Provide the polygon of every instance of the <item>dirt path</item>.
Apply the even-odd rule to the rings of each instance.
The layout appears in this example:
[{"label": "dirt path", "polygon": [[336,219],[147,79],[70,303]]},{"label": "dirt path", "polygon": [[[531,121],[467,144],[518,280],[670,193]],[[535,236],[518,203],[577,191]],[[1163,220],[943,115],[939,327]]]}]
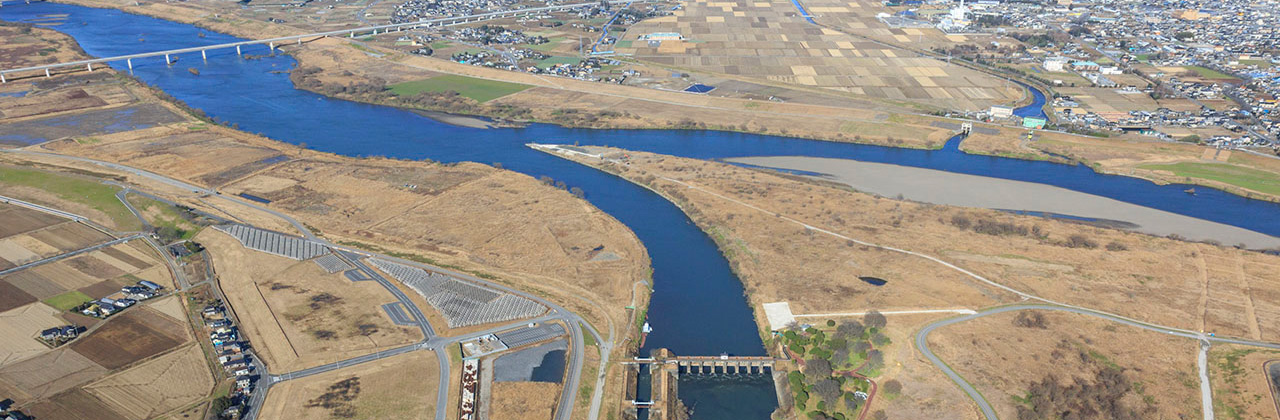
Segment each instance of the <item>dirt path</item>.
[{"label": "dirt path", "polygon": [[1199,275],[1201,284],[1201,293],[1198,302],[1198,311],[1197,324],[1198,330],[1202,332],[1205,330],[1208,305],[1209,282],[1206,263],[1204,256],[1204,251],[1201,246],[1197,245],[1197,257],[1195,261]]},{"label": "dirt path", "polygon": [[1248,319],[1248,326],[1251,338],[1255,340],[1261,340],[1261,332],[1252,295],[1251,287],[1244,269],[1244,262],[1243,257],[1239,255],[1235,255],[1233,272],[1240,284],[1240,287],[1244,294],[1243,298],[1245,303],[1245,315]]}]

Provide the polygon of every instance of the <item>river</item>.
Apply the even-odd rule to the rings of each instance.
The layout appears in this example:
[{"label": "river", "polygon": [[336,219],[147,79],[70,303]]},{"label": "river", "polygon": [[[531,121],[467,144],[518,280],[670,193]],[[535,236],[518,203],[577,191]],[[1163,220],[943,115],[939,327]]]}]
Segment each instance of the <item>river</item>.
[{"label": "river", "polygon": [[[182,55],[176,65],[166,66],[162,58],[134,61],[134,75],[216,118],[238,124],[240,129],[323,151],[353,156],[390,156],[398,158],[494,163],[535,177],[545,175],[583,189],[587,200],[631,228],[651,254],[655,289],[648,313],[652,328],[645,351],[662,346],[682,355],[766,355],[741,284],[713,242],[674,205],[654,193],[613,176],[527,148],[529,142],[604,145],[703,159],[749,156],[792,155],[857,159],[1048,184],[1277,235],[1280,206],[1204,189],[1195,197],[1183,193],[1184,186],[1158,186],[1140,179],[1096,174],[1086,167],[962,154],[952,146],[936,152],[710,131],[568,129],[539,123],[520,129],[479,129],[447,125],[405,110],[336,100],[294,88],[285,71],[294,67],[297,62],[284,54],[245,61],[230,50],[211,51],[206,62],[197,54]],[[65,14],[53,28],[73,36],[88,54],[99,57],[231,42],[239,39],[187,25],[110,10],[46,3],[5,6],[0,18],[15,22]],[[691,379],[682,378],[680,397],[696,409],[695,420],[766,419],[777,404],[770,381],[734,381]],[[246,49],[245,54],[265,54],[264,46]]]}]

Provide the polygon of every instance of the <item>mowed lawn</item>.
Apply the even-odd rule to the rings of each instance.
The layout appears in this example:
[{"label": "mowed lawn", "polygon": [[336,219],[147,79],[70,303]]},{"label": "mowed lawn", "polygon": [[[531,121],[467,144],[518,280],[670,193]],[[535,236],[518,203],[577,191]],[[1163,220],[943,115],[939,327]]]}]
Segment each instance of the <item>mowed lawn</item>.
[{"label": "mowed lawn", "polygon": [[498,98],[525,90],[533,86],[528,85],[489,80],[455,75],[442,75],[423,80],[407,82],[390,85],[389,89],[395,94],[401,96],[411,96],[426,92],[439,92],[454,91],[465,97],[470,98],[482,103]]},{"label": "mowed lawn", "polygon": [[1234,79],[1235,77],[1215,70],[1200,66],[1185,66],[1186,69],[1195,72],[1201,77],[1208,79]]},{"label": "mowed lawn", "polygon": [[1156,164],[1139,166],[1143,169],[1170,171],[1178,176],[1213,180],[1264,193],[1273,194],[1280,194],[1280,174],[1228,164],[1216,163],[1203,163],[1184,162],[1173,164]]},{"label": "mowed lawn", "polygon": [[63,311],[68,311],[93,299],[80,291],[73,290],[45,299],[44,303]]}]

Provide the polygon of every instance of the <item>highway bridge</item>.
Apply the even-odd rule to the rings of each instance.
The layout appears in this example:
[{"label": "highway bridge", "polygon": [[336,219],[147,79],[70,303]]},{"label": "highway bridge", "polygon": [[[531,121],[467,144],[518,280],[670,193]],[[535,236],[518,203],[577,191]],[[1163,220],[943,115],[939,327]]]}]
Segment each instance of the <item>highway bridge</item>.
[{"label": "highway bridge", "polygon": [[[0,83],[7,83],[12,76],[21,73],[43,72],[46,78],[52,76],[51,70],[62,68],[85,68],[91,72],[96,64],[124,61],[129,69],[133,69],[133,59],[163,57],[167,65],[173,63],[172,57],[181,54],[201,53],[202,59],[207,59],[207,51],[234,48],[238,55],[242,55],[242,48],[248,46],[266,45],[270,51],[275,51],[277,46],[292,43],[302,44],[302,41],[335,36],[353,38],[360,36],[425,28],[436,28],[496,19],[533,15],[601,5],[601,2],[585,2],[515,10],[484,13],[464,16],[447,17],[404,23],[379,25],[257,40],[253,40],[133,54],[19,68],[0,70]],[[642,3],[649,0],[639,0],[635,3]]]}]

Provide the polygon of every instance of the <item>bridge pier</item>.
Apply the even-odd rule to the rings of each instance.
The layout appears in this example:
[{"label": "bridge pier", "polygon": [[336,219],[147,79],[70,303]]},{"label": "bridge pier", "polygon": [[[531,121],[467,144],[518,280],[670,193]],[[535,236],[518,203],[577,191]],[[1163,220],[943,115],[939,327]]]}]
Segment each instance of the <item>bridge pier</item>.
[{"label": "bridge pier", "polygon": [[203,60],[207,61],[207,50],[201,50],[202,57],[202,61]]},{"label": "bridge pier", "polygon": [[93,70],[92,63],[88,63],[86,64],[88,72],[92,72]]},{"label": "bridge pier", "polygon": [[46,68],[45,71],[46,78],[52,77],[51,76],[49,69]]},{"label": "bridge pier", "polygon": [[167,65],[171,65],[172,63],[171,59],[169,54],[165,54],[165,61]]},{"label": "bridge pier", "polygon": [[4,76],[4,73],[0,73],[0,83],[7,83],[7,81]]},{"label": "bridge pier", "polygon": [[239,45],[237,45],[236,48],[236,52],[238,56],[241,56],[242,54],[241,50],[241,46]]},{"label": "bridge pier", "polygon": [[274,46],[274,42],[269,42],[269,50],[274,54],[275,47]]},{"label": "bridge pier", "polygon": [[127,66],[130,71],[134,70],[133,69],[133,67],[131,59],[126,59]]}]

